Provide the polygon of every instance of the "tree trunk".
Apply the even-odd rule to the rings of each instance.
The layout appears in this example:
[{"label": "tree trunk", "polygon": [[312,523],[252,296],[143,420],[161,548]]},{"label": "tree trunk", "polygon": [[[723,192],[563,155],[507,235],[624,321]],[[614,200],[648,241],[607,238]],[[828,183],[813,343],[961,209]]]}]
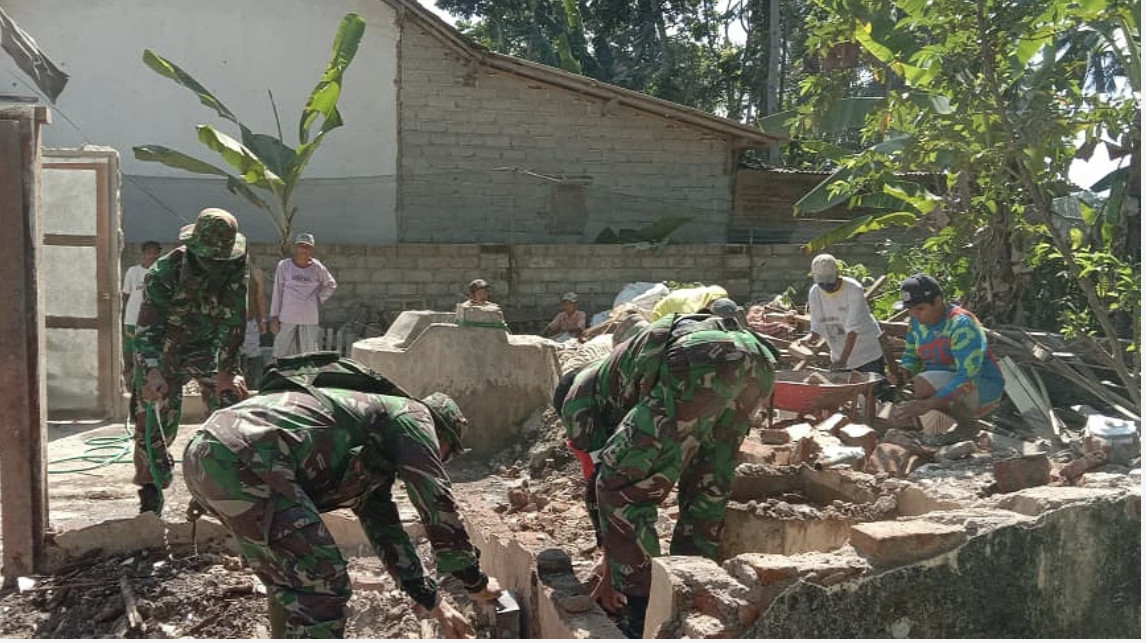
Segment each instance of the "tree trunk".
[{"label": "tree trunk", "polygon": [[[781,38],[780,19],[780,0],[768,0],[769,9],[768,26],[768,58],[764,97],[764,117],[779,112],[781,64],[780,55],[780,42]],[[774,145],[767,150],[768,162],[777,166],[780,162],[780,146]]]}]

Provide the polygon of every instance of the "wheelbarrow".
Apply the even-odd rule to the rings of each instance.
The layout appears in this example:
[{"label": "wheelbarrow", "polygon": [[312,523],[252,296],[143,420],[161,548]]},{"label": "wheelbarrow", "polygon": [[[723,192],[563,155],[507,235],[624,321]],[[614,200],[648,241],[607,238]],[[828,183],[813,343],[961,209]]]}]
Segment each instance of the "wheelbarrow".
[{"label": "wheelbarrow", "polygon": [[784,410],[800,415],[810,415],[823,419],[843,409],[848,416],[854,418],[860,396],[864,397],[865,420],[870,422],[874,416],[875,404],[874,387],[885,378],[878,374],[852,371],[838,372],[799,370],[782,370],[775,373],[773,390],[768,403],[767,425],[771,427],[775,410]]}]

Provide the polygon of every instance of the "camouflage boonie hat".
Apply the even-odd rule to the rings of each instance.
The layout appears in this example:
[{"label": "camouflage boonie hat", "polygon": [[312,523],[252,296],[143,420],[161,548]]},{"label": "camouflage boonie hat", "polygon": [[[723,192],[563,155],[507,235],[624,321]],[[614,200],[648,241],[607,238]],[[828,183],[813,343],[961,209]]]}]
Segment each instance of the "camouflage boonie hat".
[{"label": "camouflage boonie hat", "polygon": [[237,260],[246,254],[246,237],[238,232],[238,222],[232,214],[219,208],[207,208],[200,212],[194,224],[185,226],[180,230],[180,241],[183,242],[189,252],[202,259],[215,260]]},{"label": "camouflage boonie hat", "polygon": [[462,441],[469,421],[464,416],[455,401],[444,393],[434,392],[420,400],[430,409],[435,421],[435,426],[440,436],[446,440],[450,447],[451,458],[466,452]]}]

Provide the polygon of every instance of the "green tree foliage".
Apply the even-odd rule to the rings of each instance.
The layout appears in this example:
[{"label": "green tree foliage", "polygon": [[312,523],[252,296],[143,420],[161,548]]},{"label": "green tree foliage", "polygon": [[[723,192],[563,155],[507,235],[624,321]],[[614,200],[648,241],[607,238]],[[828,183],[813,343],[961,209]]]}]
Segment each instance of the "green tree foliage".
[{"label": "green tree foliage", "polygon": [[437,0],[438,7],[462,18],[459,28],[491,50],[540,62],[686,105],[718,113],[743,122],[753,122],[765,114],[767,78],[769,71],[769,1],[780,2],[780,64],[776,66],[781,105],[792,105],[797,98],[798,83],[819,63],[805,51],[805,22],[808,0],[513,0]]},{"label": "green tree foliage", "polygon": [[[1032,283],[1031,277],[1069,283],[1054,289],[1065,298],[1051,303],[1065,332],[1096,339],[1136,403],[1140,395],[1139,369],[1114,339],[1122,333],[1139,345],[1140,275],[1138,178],[1140,164],[1139,3],[1124,0],[816,0],[822,20],[812,26],[809,47],[825,50],[857,44],[861,49],[854,65],[808,77],[800,88],[808,102],[779,118],[811,149],[833,162],[836,172],[797,204],[798,211],[811,212],[843,202],[867,208],[865,216],[813,243],[821,246],[881,227],[909,225],[932,231],[930,249],[953,265],[968,257],[968,299],[976,311],[995,323],[1022,321],[1028,292],[1049,293],[1047,284]],[[1067,174],[1074,159],[1086,157],[1103,144],[1127,163],[1096,186],[1073,186]],[[822,132],[858,134],[860,151],[818,135]],[[882,86],[882,96],[857,95],[856,88]],[[1085,195],[1079,187],[1110,190],[1105,196]]]},{"label": "green tree foliage", "polygon": [[[135,158],[142,161],[155,162],[193,173],[218,176],[226,179],[226,187],[231,193],[240,195],[268,216],[280,234],[280,247],[285,256],[288,251],[293,222],[298,210],[292,203],[293,194],[311,158],[329,132],[344,124],[337,106],[341,93],[344,74],[354,58],[365,29],[365,20],[357,14],[348,14],[342,19],[334,40],[331,59],[322,77],[310,94],[299,121],[297,147],[286,145],[280,123],[276,135],[255,133],[203,85],[182,68],[150,50],[144,50],[143,62],[155,72],[192,91],[201,103],[238,128],[241,136],[237,139],[209,124],[196,125],[199,141],[222,158],[231,171],[161,145],[141,145],[133,148]],[[278,124],[278,113],[271,95],[271,104]],[[321,122],[316,133],[312,131],[320,116]]]}]

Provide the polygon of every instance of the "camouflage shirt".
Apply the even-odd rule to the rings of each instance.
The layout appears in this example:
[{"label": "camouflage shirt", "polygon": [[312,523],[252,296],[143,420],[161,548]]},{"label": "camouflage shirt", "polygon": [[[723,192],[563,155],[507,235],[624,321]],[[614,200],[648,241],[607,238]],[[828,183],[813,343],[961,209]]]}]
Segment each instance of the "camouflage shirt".
[{"label": "camouflage shirt", "polygon": [[565,399],[561,414],[569,436],[586,436],[582,446],[592,445],[591,450],[601,448],[623,417],[656,384],[666,348],[681,338],[696,335],[696,341],[702,343],[713,339],[713,333],[726,333],[722,330],[710,330],[717,321],[714,317],[688,317],[672,314],[659,319],[638,335],[617,346],[609,356],[595,365],[590,365],[577,375]]},{"label": "camouflage shirt", "polygon": [[208,376],[219,370],[239,374],[239,351],[244,339],[247,298],[247,259],[224,263],[211,274],[195,267],[195,259],[188,255],[184,247],[179,247],[157,260],[145,280],[144,294],[136,330],[136,363],[144,369],[158,368],[170,379],[173,374],[182,372],[197,376]]},{"label": "camouflage shirt", "polygon": [[325,403],[302,391],[259,395],[216,413],[204,429],[247,462],[284,463],[278,454],[289,453],[288,466],[272,464],[268,482],[272,488],[301,488],[320,513],[347,506],[354,510],[379,557],[411,597],[428,608],[433,606],[437,585],[426,577],[415,548],[403,528],[392,495],[393,484],[400,478],[433,546],[439,573],[451,573],[473,592],[481,588],[486,578],[478,566],[477,555],[466,532],[452,494],[450,480],[443,467],[433,420],[426,406],[412,399],[324,387]]}]

